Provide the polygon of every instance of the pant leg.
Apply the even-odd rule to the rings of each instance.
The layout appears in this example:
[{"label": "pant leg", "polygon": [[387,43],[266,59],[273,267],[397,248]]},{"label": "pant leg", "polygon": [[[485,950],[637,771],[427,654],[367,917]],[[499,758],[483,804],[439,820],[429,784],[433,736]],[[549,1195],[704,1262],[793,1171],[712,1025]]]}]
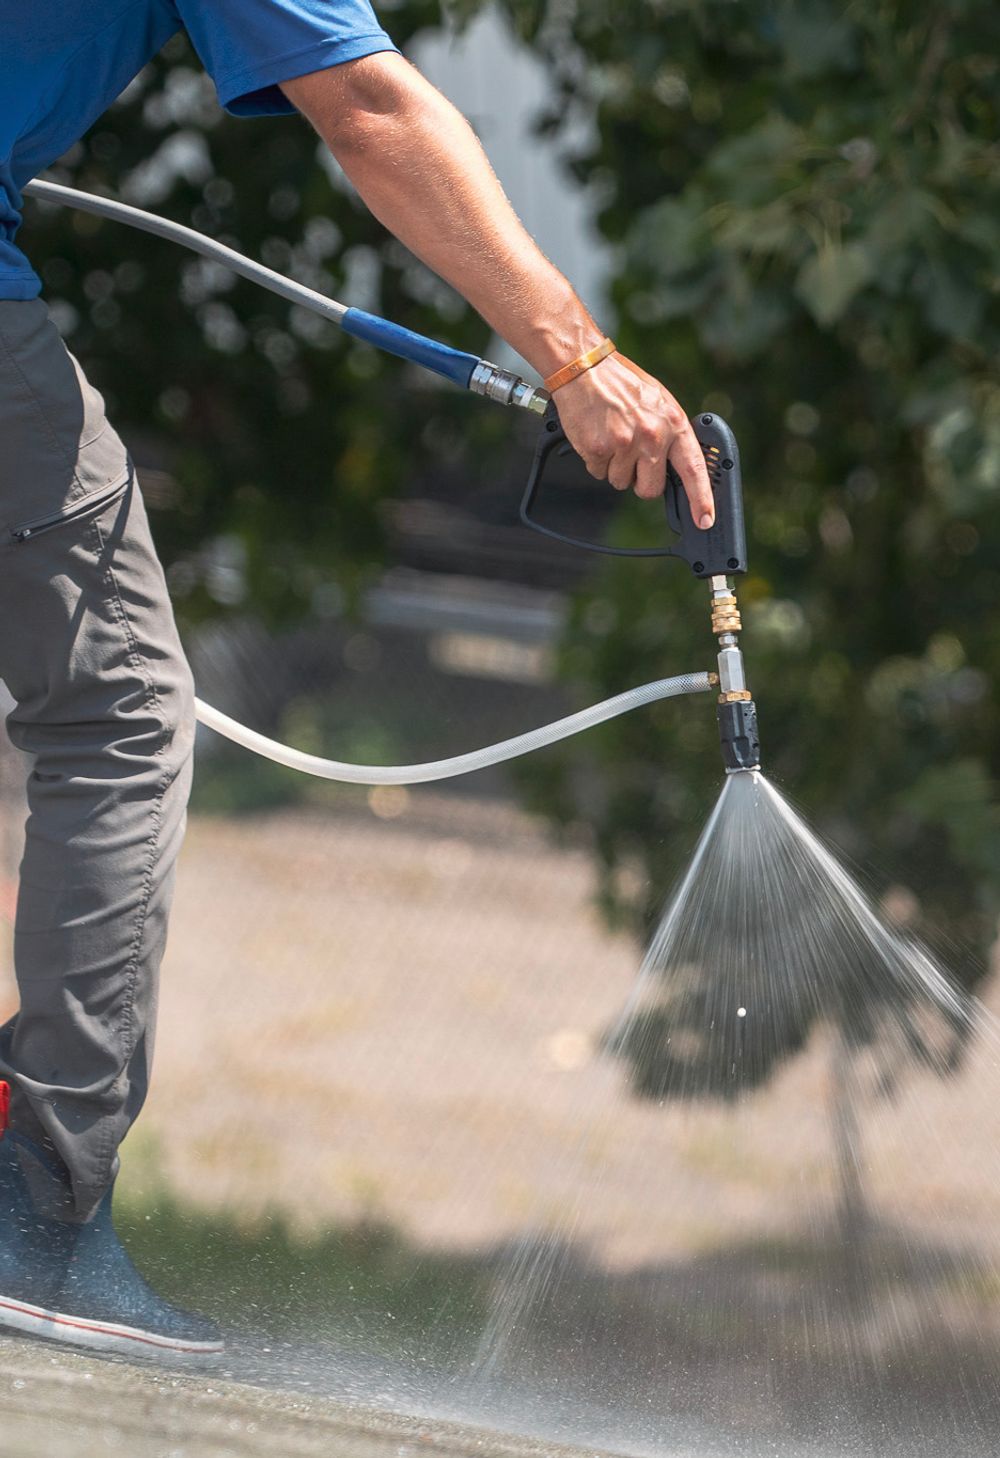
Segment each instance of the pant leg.
[{"label": "pant leg", "polygon": [[[183,835],[193,741],[193,690],[142,503],[125,450],[104,417],[103,403],[64,348],[40,301],[0,303],[0,672],[17,704],[7,719],[11,740],[31,757],[25,849],[21,867],[14,948],[20,1010],[0,1032],[0,1074],[12,1082],[12,1126],[53,1146],[67,1173],[74,1218],[89,1219],[117,1171],[117,1148],[145,1099],[152,1055],[158,970],[165,940],[175,861]],[[46,1202],[46,1178],[40,1168],[33,1172],[36,1200]],[[65,1187],[51,1198],[65,1216]]]}]

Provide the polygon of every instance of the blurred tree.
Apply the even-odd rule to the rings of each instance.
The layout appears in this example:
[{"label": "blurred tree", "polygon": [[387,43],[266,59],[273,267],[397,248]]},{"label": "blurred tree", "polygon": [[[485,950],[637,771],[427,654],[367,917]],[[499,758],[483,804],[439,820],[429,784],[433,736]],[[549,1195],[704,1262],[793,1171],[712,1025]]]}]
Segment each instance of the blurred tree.
[{"label": "blurred tree", "polygon": [[[748,667],[760,710],[766,767],[848,851],[914,891],[928,923],[965,941],[993,934],[1000,886],[1000,698],[1000,372],[1000,145],[1000,12],[991,0],[948,0],[933,7],[887,0],[846,7],[829,0],[504,0],[512,25],[549,63],[553,105],[539,125],[552,134],[579,108],[596,116],[591,142],[567,160],[600,199],[600,227],[616,251],[615,318],[607,321],[622,348],[669,383],[689,409],[714,408],[731,420],[741,444],[749,514],[751,576],[741,585]],[[583,816],[595,826],[603,907],[614,920],[641,927],[655,915],[676,849],[676,827],[699,814],[719,776],[718,746],[704,706],[665,706],[618,721],[521,771],[533,803],[561,823]],[[674,566],[612,562],[576,601],[561,668],[597,697],[665,671],[711,666],[703,588]],[[650,539],[660,530],[660,514],[635,502],[624,514]]]},{"label": "blurred tree", "polygon": [[[761,712],[765,765],[852,854],[878,866],[885,886],[901,882],[922,926],[965,946],[947,959],[967,987],[979,981],[1000,905],[1000,634],[994,605],[1000,584],[1000,13],[990,0],[948,0],[933,8],[887,0],[847,7],[825,0],[502,0],[515,29],[545,56],[553,79],[552,107],[539,126],[553,134],[579,109],[596,117],[591,143],[567,159],[600,200],[600,226],[617,253],[612,329],[622,349],[668,382],[691,410],[714,409],[730,418],[741,444],[749,512],[751,575],[741,587],[749,672]],[[694,704],[629,716],[519,772],[531,801],[561,825],[582,816],[594,827],[602,906],[612,921],[648,930],[678,852],[678,832],[706,803],[721,766],[709,717]],[[852,1245],[867,1223],[857,1106],[859,1050],[877,1054],[877,1088],[890,1093],[900,1072],[890,1044],[880,1048],[881,1009],[867,964],[855,970],[867,995],[769,1020],[754,1058],[726,1043],[734,1019],[720,1015],[718,967],[711,961],[667,965],[651,1006],[634,1013],[612,1041],[641,1097],[721,1097],[763,1081],[802,1047],[817,1016],[838,1026],[831,1092],[841,1228]],[[611,561],[577,601],[563,646],[562,671],[598,698],[659,671],[708,667],[713,646],[690,578],[669,566]],[[959,1059],[969,1027],[940,1016],[924,1029],[920,997],[887,999],[909,1059],[949,1073]],[[620,529],[658,534],[663,517],[633,503]]]}]

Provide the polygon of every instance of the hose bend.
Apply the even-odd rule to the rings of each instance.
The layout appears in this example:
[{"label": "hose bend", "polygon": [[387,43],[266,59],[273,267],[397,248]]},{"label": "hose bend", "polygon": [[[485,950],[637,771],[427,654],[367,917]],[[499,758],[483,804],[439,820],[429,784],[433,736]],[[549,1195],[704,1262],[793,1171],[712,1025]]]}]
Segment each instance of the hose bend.
[{"label": "hose bend", "polygon": [[713,686],[711,676],[706,672],[681,675],[637,687],[552,723],[476,751],[426,763],[397,766],[358,765],[327,759],[294,749],[255,732],[202,701],[196,700],[197,717],[203,725],[264,758],[318,778],[367,785],[408,785],[445,779],[465,774],[530,753],[650,703],[671,697],[708,691]]}]

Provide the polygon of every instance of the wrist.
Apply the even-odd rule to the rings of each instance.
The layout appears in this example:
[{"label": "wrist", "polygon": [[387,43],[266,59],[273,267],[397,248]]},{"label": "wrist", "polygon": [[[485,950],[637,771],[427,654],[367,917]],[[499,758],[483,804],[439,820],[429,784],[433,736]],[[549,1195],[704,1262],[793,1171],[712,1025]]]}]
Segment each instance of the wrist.
[{"label": "wrist", "polygon": [[576,357],[543,381],[546,391],[553,393],[580,376],[615,352],[615,345],[612,339],[605,337],[598,346]]},{"label": "wrist", "polygon": [[544,304],[526,325],[522,343],[511,341],[521,354],[544,379],[601,343],[605,336],[569,285],[562,289],[546,290]]}]

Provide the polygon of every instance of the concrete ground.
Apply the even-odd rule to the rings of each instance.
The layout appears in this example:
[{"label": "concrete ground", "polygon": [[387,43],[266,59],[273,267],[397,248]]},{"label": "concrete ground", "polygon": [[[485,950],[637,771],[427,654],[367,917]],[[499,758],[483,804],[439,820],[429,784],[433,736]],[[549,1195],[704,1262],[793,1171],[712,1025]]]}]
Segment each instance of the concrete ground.
[{"label": "concrete ground", "polygon": [[326,1398],[309,1398],[220,1379],[97,1360],[47,1345],[0,1338],[0,1458],[105,1458],[119,1453],[129,1458],[303,1458],[561,1458],[597,1458],[603,1450],[569,1448],[448,1422],[403,1416]]}]

